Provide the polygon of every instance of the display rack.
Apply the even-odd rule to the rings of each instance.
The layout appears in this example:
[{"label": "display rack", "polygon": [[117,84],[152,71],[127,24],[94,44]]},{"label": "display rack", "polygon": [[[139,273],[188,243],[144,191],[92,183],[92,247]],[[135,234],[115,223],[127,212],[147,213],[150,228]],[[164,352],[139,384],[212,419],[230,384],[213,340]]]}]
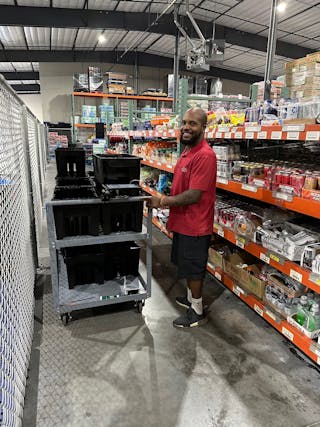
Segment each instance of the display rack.
[{"label": "display rack", "polygon": [[[220,268],[216,268],[208,264],[207,271],[211,274],[255,311],[283,335],[292,342],[309,357],[315,362],[320,365],[320,345],[305,335],[269,308],[265,306],[263,302],[242,288]],[[294,279],[308,288],[320,294],[320,276],[316,275],[294,262],[288,260],[274,252],[266,249],[256,243],[247,240],[241,236],[239,236],[231,230],[214,223],[213,232],[223,238],[254,256],[272,267]],[[277,199],[271,191],[245,184],[218,178],[216,187],[224,190],[261,201],[320,219],[320,202],[305,199],[297,197],[293,197],[291,201]],[[143,160],[141,164],[164,171],[173,173],[174,167],[148,160]],[[167,236],[171,238],[172,236],[166,229],[157,219],[153,218],[153,224]],[[154,196],[162,195],[154,189],[143,184],[143,189],[148,193]]]},{"label": "display rack", "polygon": [[[139,312],[141,312],[145,300],[151,296],[152,258],[152,211],[150,208],[147,216],[148,219],[146,228],[143,224],[142,232],[115,232],[107,235],[66,237],[62,239],[57,239],[53,209],[57,206],[66,205],[70,206],[77,205],[80,207],[85,204],[95,205],[104,203],[100,200],[94,199],[87,199],[85,200],[74,200],[52,201],[47,203],[46,207],[48,227],[48,235],[51,263],[53,297],[55,310],[59,313],[63,322],[67,325],[71,312],[77,310],[131,301],[136,303]],[[94,283],[76,286],[71,289],[69,288],[68,277],[65,264],[60,249],[73,247],[106,244],[104,243],[127,242],[129,241],[146,241],[146,281],[139,272],[138,278],[139,284],[139,292],[131,295],[123,294],[119,282],[115,280],[108,280],[101,284]],[[134,202],[146,200],[145,196],[124,198],[123,202]],[[111,199],[108,203],[114,203]]]}]

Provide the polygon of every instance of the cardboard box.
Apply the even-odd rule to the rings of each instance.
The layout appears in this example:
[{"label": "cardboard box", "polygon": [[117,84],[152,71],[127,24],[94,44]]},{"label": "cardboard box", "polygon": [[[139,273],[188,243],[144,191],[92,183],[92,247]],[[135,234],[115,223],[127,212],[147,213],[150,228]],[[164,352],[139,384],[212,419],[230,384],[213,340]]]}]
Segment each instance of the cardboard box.
[{"label": "cardboard box", "polygon": [[223,254],[219,253],[219,249],[227,245],[223,244],[222,242],[221,244],[217,244],[213,247],[210,247],[208,253],[208,261],[216,267],[224,268],[223,267]]},{"label": "cardboard box", "polygon": [[241,278],[239,283],[246,289],[250,292],[257,296],[259,299],[263,299],[264,293],[265,295],[265,290],[266,282],[262,280],[258,277],[260,273],[261,269],[261,264],[253,264],[244,269],[241,270]]},{"label": "cardboard box", "polygon": [[245,262],[243,257],[238,253],[234,253],[236,254],[233,254],[228,257],[224,258],[223,263],[223,268],[227,275],[228,275],[236,281],[240,282],[241,278],[241,274],[242,270],[239,266]]}]

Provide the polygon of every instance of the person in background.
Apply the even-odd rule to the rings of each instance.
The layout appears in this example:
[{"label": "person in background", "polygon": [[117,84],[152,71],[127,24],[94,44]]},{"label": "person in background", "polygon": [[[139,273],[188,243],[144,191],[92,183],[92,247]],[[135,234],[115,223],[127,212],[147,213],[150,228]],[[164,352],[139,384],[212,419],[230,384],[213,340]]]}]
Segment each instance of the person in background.
[{"label": "person in background", "polygon": [[181,127],[181,142],[185,147],[175,167],[173,181],[170,196],[153,197],[150,203],[153,208],[168,207],[170,210],[167,228],[173,232],[173,238],[171,260],[178,268],[178,277],[187,279],[187,295],[176,297],[176,303],[187,309],[186,313],[172,322],[174,326],[182,328],[199,326],[207,322],[207,318],[203,309],[202,292],[214,219],[214,210],[216,187],[216,174],[217,168],[216,155],[204,138],[204,134],[207,122],[207,114],[199,108],[188,109],[184,116]]}]

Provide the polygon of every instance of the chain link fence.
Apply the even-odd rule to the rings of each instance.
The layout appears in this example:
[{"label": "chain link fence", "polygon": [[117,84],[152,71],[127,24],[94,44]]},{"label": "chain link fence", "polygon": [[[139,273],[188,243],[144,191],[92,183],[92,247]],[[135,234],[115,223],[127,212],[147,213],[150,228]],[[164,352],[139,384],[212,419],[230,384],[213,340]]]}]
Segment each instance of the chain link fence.
[{"label": "chain link fence", "polygon": [[26,379],[32,342],[33,332],[34,287],[37,262],[37,249],[41,231],[44,191],[45,170],[47,161],[45,131],[43,127],[0,76],[0,266],[0,427],[21,426],[22,420]]}]

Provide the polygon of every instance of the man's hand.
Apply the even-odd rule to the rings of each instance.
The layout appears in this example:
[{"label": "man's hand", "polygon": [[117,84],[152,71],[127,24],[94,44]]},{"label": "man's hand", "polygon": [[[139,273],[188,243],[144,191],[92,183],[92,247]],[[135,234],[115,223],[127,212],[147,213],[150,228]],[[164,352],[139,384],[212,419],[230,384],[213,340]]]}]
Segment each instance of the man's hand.
[{"label": "man's hand", "polygon": [[158,197],[152,196],[152,198],[146,201],[148,202],[146,203],[148,207],[153,208],[159,208],[161,207],[160,202],[160,198]]}]

